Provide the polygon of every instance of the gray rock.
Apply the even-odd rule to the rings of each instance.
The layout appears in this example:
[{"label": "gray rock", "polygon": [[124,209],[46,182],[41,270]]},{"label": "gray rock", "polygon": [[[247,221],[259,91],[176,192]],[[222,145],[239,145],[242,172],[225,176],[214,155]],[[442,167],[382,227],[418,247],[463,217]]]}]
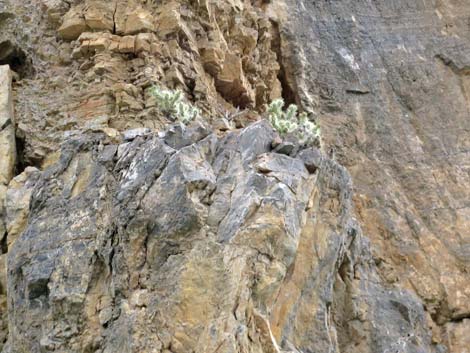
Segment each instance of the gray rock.
[{"label": "gray rock", "polygon": [[[81,32],[100,23],[117,30],[134,16],[131,3],[119,7],[101,0],[68,3],[60,0],[30,1],[8,0],[0,11],[0,60],[17,65],[20,80],[15,88],[16,122],[8,118],[0,126],[9,136],[0,153],[8,168],[0,168],[8,181],[0,183],[0,196],[16,193],[6,187],[14,175],[12,145],[16,135],[25,164],[50,163],[63,140],[59,162],[44,170],[30,189],[30,203],[9,202],[11,220],[28,208],[27,226],[12,246],[8,255],[9,339],[4,353],[29,352],[288,352],[409,353],[462,352],[467,348],[470,306],[468,256],[468,136],[469,37],[466,1],[363,0],[258,2],[221,0],[202,7],[194,1],[180,0],[183,11],[142,2],[142,8],[160,11],[158,23],[167,25],[168,39],[137,35],[152,39],[152,54],[120,54],[107,50],[82,54],[92,43],[64,42],[56,37],[66,11],[68,24]],[[145,89],[156,77],[186,91],[200,106],[214,111],[221,98],[245,99],[248,92],[257,103],[279,96],[315,113],[322,130],[322,144],[329,157],[296,147],[289,156],[274,152],[276,133],[263,121],[218,138],[205,126],[176,127],[165,134],[137,136],[122,144],[110,137],[132,126],[163,127],[163,117],[157,115]],[[137,49],[137,41],[97,30],[93,46],[104,47],[119,38],[125,51]],[[215,85],[225,87],[220,98],[202,67],[217,76],[224,57],[235,59]],[[6,334],[6,296],[0,294],[0,351]],[[109,117],[110,130],[100,120],[96,131],[83,131],[96,117]],[[0,201],[0,237],[5,248],[6,216]],[[239,127],[259,119],[255,112],[235,120]],[[38,68],[38,77],[26,79],[32,72],[29,57]],[[198,48],[209,38],[212,48]],[[216,11],[216,21],[204,12]]]},{"label": "gray rock", "polygon": [[129,141],[133,140],[134,139],[139,136],[143,136],[147,135],[151,133],[151,130],[148,128],[137,128],[135,129],[127,130],[123,132],[123,134],[124,140]]},{"label": "gray rock", "polygon": [[309,148],[304,150],[303,150],[298,154],[298,158],[299,158],[303,161],[305,166],[310,173],[315,173],[317,169],[321,166],[323,159],[323,157],[319,149],[313,148]]},{"label": "gray rock", "polygon": [[290,155],[293,153],[296,148],[296,144],[293,142],[288,141],[284,141],[282,142],[274,148],[274,151],[281,154]]},{"label": "gray rock", "polygon": [[[339,337],[346,337],[353,326],[369,334],[371,347],[378,350],[387,349],[406,339],[408,352],[419,352],[416,342],[428,343],[422,306],[408,294],[382,287],[374,268],[369,268],[371,261],[368,246],[352,216],[352,187],[350,177],[344,168],[326,158],[315,176],[309,173],[302,158],[290,157],[270,150],[274,132],[266,122],[262,121],[220,139],[212,134],[180,148],[172,148],[158,135],[140,136],[121,145],[103,144],[104,134],[86,134],[63,145],[59,162],[39,175],[31,196],[29,219],[26,229],[13,244],[8,254],[9,336],[6,352],[81,351],[88,349],[107,351],[148,351],[156,347],[181,347],[181,352],[196,348],[201,352],[224,343],[270,347],[274,344],[271,340],[247,344],[257,331],[270,338],[266,313],[271,313],[284,338],[276,344],[291,348],[294,341],[299,352],[317,347],[322,353],[343,342],[332,340],[324,319],[335,315]],[[300,341],[296,341],[295,320],[301,318],[307,322]],[[306,317],[302,314],[305,307],[316,308]],[[390,333],[390,338],[380,338],[383,329]],[[286,307],[294,322],[282,314]],[[179,335],[188,335],[183,341]]]},{"label": "gray rock", "polygon": [[190,125],[188,127],[181,123],[175,124],[173,125],[166,131],[164,139],[167,144],[173,148],[178,149],[190,145],[199,141],[208,136],[212,132],[209,128],[198,121],[197,121]]}]

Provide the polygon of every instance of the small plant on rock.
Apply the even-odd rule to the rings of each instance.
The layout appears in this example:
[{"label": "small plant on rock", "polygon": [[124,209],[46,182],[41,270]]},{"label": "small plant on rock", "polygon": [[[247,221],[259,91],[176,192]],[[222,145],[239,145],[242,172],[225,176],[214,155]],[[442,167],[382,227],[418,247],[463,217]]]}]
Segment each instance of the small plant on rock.
[{"label": "small plant on rock", "polygon": [[151,94],[156,98],[158,108],[162,112],[172,117],[178,121],[186,125],[186,124],[200,116],[200,110],[192,105],[184,101],[183,93],[179,90],[173,90],[163,89],[157,86],[153,86],[151,90]]},{"label": "small plant on rock", "polygon": [[268,118],[271,124],[278,132],[282,136],[288,134],[293,134],[304,144],[310,145],[320,138],[320,128],[313,122],[309,120],[307,113],[298,113],[298,108],[295,104],[291,104],[285,111],[283,109],[285,104],[283,99],[276,99],[269,105],[267,110]]},{"label": "small plant on rock", "polygon": [[299,115],[299,124],[298,128],[295,132],[297,136],[304,144],[308,145],[312,145],[316,141],[320,139],[320,127],[313,122],[308,119],[308,114],[304,112]]},{"label": "small plant on rock", "polygon": [[282,135],[295,131],[298,127],[295,117],[297,109],[297,106],[291,104],[286,112],[283,111],[284,103],[283,99],[276,99],[269,105],[267,110],[268,118],[272,126]]}]

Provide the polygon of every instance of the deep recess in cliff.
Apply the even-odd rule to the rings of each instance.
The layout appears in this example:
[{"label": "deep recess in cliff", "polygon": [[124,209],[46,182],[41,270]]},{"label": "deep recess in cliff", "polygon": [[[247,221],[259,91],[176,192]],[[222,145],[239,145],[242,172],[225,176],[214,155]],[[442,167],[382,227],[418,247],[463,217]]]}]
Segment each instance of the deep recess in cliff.
[{"label": "deep recess in cliff", "polygon": [[[5,353],[42,352],[113,352],[362,353],[470,353],[470,25],[470,3],[465,0],[339,0],[335,1],[223,0],[25,0],[0,0],[0,351]],[[274,148],[280,138],[264,118],[265,104],[280,97],[312,115],[322,128],[322,148]],[[154,84],[183,91],[187,99],[204,111],[203,119],[184,127],[162,114],[149,90]]]}]

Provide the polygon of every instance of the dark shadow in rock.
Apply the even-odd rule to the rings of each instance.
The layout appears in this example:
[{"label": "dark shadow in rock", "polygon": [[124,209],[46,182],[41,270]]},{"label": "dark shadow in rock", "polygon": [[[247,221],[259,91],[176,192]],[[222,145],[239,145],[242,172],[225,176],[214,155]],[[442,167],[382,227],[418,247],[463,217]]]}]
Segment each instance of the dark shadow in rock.
[{"label": "dark shadow in rock", "polygon": [[0,238],[0,254],[6,254],[8,252],[7,239],[7,233],[3,234],[1,234],[2,238]]},{"label": "dark shadow in rock", "polygon": [[15,45],[11,41],[7,40],[0,43],[0,65],[9,65],[11,70],[17,73],[20,78],[31,76],[34,72],[32,66],[31,61],[23,50]]},{"label": "dark shadow in rock", "polygon": [[48,284],[49,280],[41,278],[29,284],[28,289],[29,294],[28,295],[29,300],[33,300],[43,296],[48,299],[49,293]]},{"label": "dark shadow in rock", "polygon": [[299,100],[296,92],[293,86],[294,82],[294,78],[288,71],[285,64],[286,59],[285,55],[283,55],[281,47],[281,42],[282,40],[280,31],[279,24],[273,21],[271,23],[273,27],[274,33],[272,44],[272,50],[276,53],[278,62],[280,69],[277,77],[281,84],[282,90],[282,97],[286,105],[287,106],[291,104],[299,104]]}]

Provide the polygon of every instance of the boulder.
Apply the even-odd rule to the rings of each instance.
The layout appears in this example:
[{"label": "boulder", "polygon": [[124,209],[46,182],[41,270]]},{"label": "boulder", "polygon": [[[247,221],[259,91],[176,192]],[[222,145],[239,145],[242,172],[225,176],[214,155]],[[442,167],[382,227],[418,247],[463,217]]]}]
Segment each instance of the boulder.
[{"label": "boulder", "polygon": [[136,40],[136,36],[125,36],[120,38],[119,45],[118,49],[120,53],[133,53],[135,52]]},{"label": "boulder", "polygon": [[171,1],[164,5],[160,9],[160,14],[157,19],[156,24],[156,32],[159,37],[164,38],[169,35],[177,32],[182,28],[182,24],[180,10],[180,3],[175,1]]},{"label": "boulder", "polygon": [[40,173],[38,169],[34,167],[27,167],[23,172],[11,180],[6,193],[5,204],[5,215],[7,234],[7,246],[11,247],[12,245],[25,228],[28,220],[31,195]]},{"label": "boulder", "polygon": [[127,18],[125,24],[124,35],[130,35],[137,34],[143,32],[153,32],[155,29],[154,23],[154,19],[151,13],[146,10],[141,8],[137,8],[127,15]]},{"label": "boulder", "polygon": [[84,17],[86,25],[92,30],[97,31],[108,31],[112,33],[114,32],[114,27],[115,25],[114,20],[115,4],[111,2],[107,2],[87,1],[84,10]]},{"label": "boulder", "polygon": [[315,173],[318,168],[320,167],[322,162],[324,158],[322,155],[321,151],[316,148],[308,148],[299,152],[298,156],[303,162],[305,166],[310,173]]},{"label": "boulder", "polygon": [[87,30],[87,26],[83,12],[83,7],[77,6],[78,7],[73,7],[67,12],[63,18],[62,24],[57,30],[60,37],[67,40],[74,40],[78,38],[81,34]]}]

